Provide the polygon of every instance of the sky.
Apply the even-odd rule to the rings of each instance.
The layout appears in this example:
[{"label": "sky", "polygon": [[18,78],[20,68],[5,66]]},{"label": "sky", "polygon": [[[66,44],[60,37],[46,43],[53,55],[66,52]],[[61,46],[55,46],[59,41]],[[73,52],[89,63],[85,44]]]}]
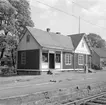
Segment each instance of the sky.
[{"label": "sky", "polygon": [[[76,34],[79,33],[79,18],[77,17],[80,17],[80,32],[83,33],[87,33],[85,34],[91,33],[95,33],[99,35],[106,40],[106,0],[29,0],[30,4],[31,12],[31,17],[34,23],[36,28],[41,29],[46,31],[47,28],[50,28],[51,30],[51,32],[61,32],[61,34],[66,35]],[[38,2],[36,1],[39,1],[46,4],[58,9],[59,9],[69,14],[71,15],[69,15],[65,14],[65,13],[58,11],[55,9],[49,7]],[[96,26],[94,25],[92,24],[96,24]],[[75,16],[72,16],[73,15]],[[75,18],[76,17],[78,18]]]}]

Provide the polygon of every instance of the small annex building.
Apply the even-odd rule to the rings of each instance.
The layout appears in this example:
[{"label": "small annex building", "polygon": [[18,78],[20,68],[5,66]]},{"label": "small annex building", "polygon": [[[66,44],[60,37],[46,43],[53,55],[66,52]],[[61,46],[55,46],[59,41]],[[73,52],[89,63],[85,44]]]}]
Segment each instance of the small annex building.
[{"label": "small annex building", "polygon": [[92,62],[93,66],[97,67],[99,68],[97,69],[102,68],[106,67],[106,49],[104,48],[93,48],[92,58]]},{"label": "small annex building", "polygon": [[17,57],[17,71],[18,73],[29,72],[33,74],[40,74],[45,71],[52,70],[72,70],[73,68],[74,63],[73,60],[73,53],[74,49],[72,41],[70,37],[54,33],[45,31],[39,29],[28,27],[26,27],[25,33],[20,40],[20,42],[18,46]]},{"label": "small annex building", "polygon": [[91,51],[90,44],[87,38],[87,35],[85,33],[81,33],[79,34],[67,35],[71,38],[74,48],[74,52],[73,59],[74,65],[73,66],[74,70],[88,70],[88,68],[91,68]]}]

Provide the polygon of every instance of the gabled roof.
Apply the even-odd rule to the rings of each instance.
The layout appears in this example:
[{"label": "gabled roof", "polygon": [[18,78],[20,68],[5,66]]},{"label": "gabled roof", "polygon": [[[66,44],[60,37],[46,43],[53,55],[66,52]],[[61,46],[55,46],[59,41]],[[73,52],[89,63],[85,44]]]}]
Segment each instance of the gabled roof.
[{"label": "gabled roof", "polygon": [[51,48],[61,49],[66,50],[72,50],[70,51],[74,50],[73,44],[72,43],[71,38],[70,38],[67,36],[62,35],[50,32],[47,32],[39,29],[28,27],[27,28],[32,35],[36,40],[42,47]]},{"label": "gabled roof", "polygon": [[106,57],[106,49],[104,48],[105,49],[101,48],[93,48],[94,51],[101,57]]},{"label": "gabled roof", "polygon": [[81,33],[79,34],[75,34],[69,35],[67,36],[71,37],[73,44],[74,48],[76,49],[76,48],[84,35],[85,35],[85,33]]}]

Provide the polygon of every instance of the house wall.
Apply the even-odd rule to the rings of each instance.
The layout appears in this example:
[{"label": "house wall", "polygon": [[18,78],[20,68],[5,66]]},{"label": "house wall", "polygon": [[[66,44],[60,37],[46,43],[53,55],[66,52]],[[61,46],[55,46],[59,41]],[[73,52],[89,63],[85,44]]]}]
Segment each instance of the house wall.
[{"label": "house wall", "polygon": [[91,62],[92,58],[91,55],[88,55],[88,68],[91,68]]},{"label": "house wall", "polygon": [[84,64],[83,65],[79,65],[78,62],[78,55],[81,53],[74,53],[74,62],[73,60],[74,64],[74,67],[72,67],[76,70],[84,70],[84,66],[86,66],[86,63],[89,68],[90,68],[90,58],[89,57],[91,56],[83,54],[82,54],[84,57]]},{"label": "house wall", "polygon": [[[23,70],[25,71],[30,71],[28,70],[32,71],[33,70],[34,71],[39,70],[40,66],[39,68],[40,56],[40,50],[38,49],[34,50],[28,50],[18,51],[18,58],[17,69],[20,70],[24,71]],[[22,64],[22,60],[21,62],[22,58],[21,59],[23,51],[25,54],[25,64]]]},{"label": "house wall", "polygon": [[[75,53],[74,56],[74,69],[83,69],[84,65],[79,65],[78,62],[78,53]],[[84,57],[84,62],[85,60],[85,55],[83,53]]]},{"label": "house wall", "polygon": [[101,66],[100,65],[100,58],[94,51],[92,54],[92,59],[91,57],[92,61],[92,64],[97,65]]},{"label": "house wall", "polygon": [[[84,68],[86,64],[90,67],[88,63],[89,62],[90,64],[89,59],[89,57],[91,53],[89,48],[84,38],[84,36],[79,43],[75,50],[74,57],[74,69],[77,70],[84,70]],[[84,56],[84,64],[83,65],[79,65],[78,62],[78,55],[81,54]]]},{"label": "house wall", "polygon": [[[18,50],[26,50],[39,49],[40,47],[40,46],[30,33],[29,31],[26,31],[25,35],[23,37],[20,42],[18,46]],[[26,41],[27,35],[30,35],[30,41],[28,42]]]},{"label": "house wall", "polygon": [[[72,70],[73,68],[73,54],[68,52],[63,52],[63,69],[67,69]],[[71,65],[66,65],[65,62],[65,54],[68,53],[72,55],[72,61]]]}]

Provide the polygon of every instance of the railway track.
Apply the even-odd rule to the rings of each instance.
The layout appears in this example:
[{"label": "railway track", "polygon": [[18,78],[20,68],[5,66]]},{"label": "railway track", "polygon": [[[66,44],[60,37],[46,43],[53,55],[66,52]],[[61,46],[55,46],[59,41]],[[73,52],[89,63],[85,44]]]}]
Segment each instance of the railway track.
[{"label": "railway track", "polygon": [[74,102],[70,102],[64,105],[106,105],[106,92],[102,92],[102,93],[92,96],[85,98],[73,101]]}]

